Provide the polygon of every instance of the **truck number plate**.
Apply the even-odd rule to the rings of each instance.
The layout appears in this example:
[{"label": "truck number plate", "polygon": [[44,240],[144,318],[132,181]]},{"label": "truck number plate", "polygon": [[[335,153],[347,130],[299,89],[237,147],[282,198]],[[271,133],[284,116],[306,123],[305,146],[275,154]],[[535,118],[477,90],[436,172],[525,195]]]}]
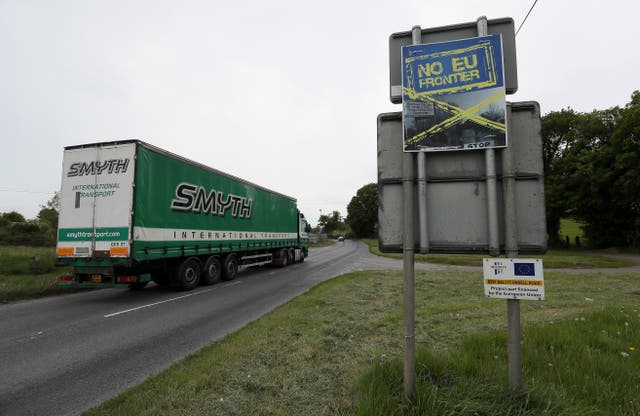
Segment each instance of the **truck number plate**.
[{"label": "truck number plate", "polygon": [[91,277],[92,282],[97,283],[102,283],[102,275],[98,274],[93,274]]}]

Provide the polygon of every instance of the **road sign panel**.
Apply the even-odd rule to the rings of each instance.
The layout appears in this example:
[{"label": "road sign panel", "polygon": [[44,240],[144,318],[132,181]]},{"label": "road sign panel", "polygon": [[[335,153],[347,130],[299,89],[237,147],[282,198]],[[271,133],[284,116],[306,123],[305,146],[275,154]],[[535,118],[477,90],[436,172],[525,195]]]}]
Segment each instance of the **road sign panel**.
[{"label": "road sign panel", "polygon": [[[402,46],[402,83],[404,151],[408,152],[505,147],[507,143],[506,110],[501,35],[492,35],[423,45]],[[434,113],[428,115],[421,111],[414,111],[418,103],[431,104]]]},{"label": "road sign panel", "polygon": [[[496,19],[488,19],[488,35],[502,34],[504,61],[505,85],[507,94],[512,94],[516,92],[518,87],[516,57],[516,48],[514,22],[512,18],[500,18]],[[402,78],[401,47],[412,44],[411,31],[392,33],[389,39],[390,96],[391,102],[398,104],[402,102]],[[470,38],[477,36],[477,22],[466,23],[430,28],[421,29],[421,39],[419,43],[424,44],[442,42]]]}]

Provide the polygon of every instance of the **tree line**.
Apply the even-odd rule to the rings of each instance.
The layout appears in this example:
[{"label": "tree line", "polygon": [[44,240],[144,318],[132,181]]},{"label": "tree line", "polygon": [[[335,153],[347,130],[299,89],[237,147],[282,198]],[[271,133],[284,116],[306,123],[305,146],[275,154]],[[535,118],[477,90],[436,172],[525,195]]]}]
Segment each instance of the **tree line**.
[{"label": "tree line", "polygon": [[[593,111],[586,113],[574,111],[570,108],[551,112],[542,117],[543,158],[545,181],[545,201],[548,239],[551,246],[560,244],[560,219],[572,218],[580,222],[589,245],[595,248],[612,247],[640,247],[640,91],[635,91],[625,106]],[[377,234],[378,184],[369,183],[357,190],[347,207],[347,217],[343,218],[338,210],[320,217],[317,231],[326,231],[330,236],[344,235],[362,238],[375,238]],[[35,220],[27,220],[18,212],[0,213],[0,244],[25,245],[54,245],[56,240],[59,204],[59,196],[57,192],[42,208]]]},{"label": "tree line", "polygon": [[[640,91],[635,91],[626,106],[581,113],[569,108],[549,113],[542,117],[543,158],[545,181],[545,199],[548,240],[552,247],[561,244],[559,233],[561,218],[571,218],[582,224],[583,233],[590,246],[595,248],[614,247],[640,247]],[[371,237],[376,235],[377,225],[377,185],[372,183],[360,188],[349,204],[347,222],[357,237]]]},{"label": "tree line", "polygon": [[584,235],[592,247],[640,247],[640,91],[635,91],[631,97],[631,101],[624,106],[584,113],[577,112],[569,108],[549,113],[542,118],[542,124],[547,228],[550,244],[559,243],[560,218],[571,217],[582,223]]},{"label": "tree line", "polygon": [[59,194],[55,193],[54,195],[46,204],[41,207],[36,219],[27,219],[21,214],[15,211],[0,213],[0,244],[5,245],[48,246],[52,246],[56,244],[57,236],[59,204]]},{"label": "tree line", "polygon": [[319,222],[316,231],[326,231],[330,237],[335,237],[341,235],[349,237],[368,238],[373,238],[377,236],[378,191],[376,183],[370,183],[360,188],[347,206],[347,217],[343,217],[339,211],[333,211],[328,215],[320,215]]}]

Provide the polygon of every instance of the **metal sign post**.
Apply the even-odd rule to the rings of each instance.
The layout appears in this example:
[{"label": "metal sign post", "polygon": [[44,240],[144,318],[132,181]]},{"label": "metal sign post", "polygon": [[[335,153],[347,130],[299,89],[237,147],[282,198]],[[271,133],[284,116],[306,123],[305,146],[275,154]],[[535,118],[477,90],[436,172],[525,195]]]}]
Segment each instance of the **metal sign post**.
[{"label": "metal sign post", "polygon": [[[546,235],[540,111],[537,102],[520,102],[507,105],[507,114],[511,140],[509,147],[496,151],[496,181],[502,184],[496,188],[498,204],[499,247],[503,248],[507,258],[514,259],[520,254],[539,255],[546,251]],[[428,237],[429,251],[433,253],[490,253],[487,222],[488,212],[485,157],[482,151],[461,151],[457,152],[438,152],[426,154],[427,205],[429,232]],[[402,115],[398,112],[378,115],[379,246],[382,252],[405,253],[405,323],[404,332],[406,392],[408,396],[415,392],[415,330],[413,305],[414,251],[419,245],[418,233],[419,215],[412,207],[419,205],[412,199],[420,185],[413,180],[414,174],[413,155],[402,151]],[[508,299],[508,347],[509,389],[516,391],[522,389],[522,372],[520,316],[520,300]],[[413,232],[407,229],[408,223],[414,227]],[[408,198],[403,201],[403,193]]]},{"label": "metal sign post", "polygon": [[[505,95],[517,91],[514,24],[511,18],[488,20],[483,16],[475,22],[429,29],[416,26],[409,32],[394,33],[390,38],[390,90],[392,103],[403,103],[403,112],[382,114],[378,118],[378,223],[379,247],[382,252],[403,252],[403,305],[404,391],[407,399],[413,399],[416,390],[415,289],[414,253],[485,253],[498,257],[503,246],[508,259],[515,259],[519,253],[540,254],[546,252],[546,234],[539,105],[533,102],[507,104]],[[507,295],[508,322],[509,386],[511,390],[522,390],[522,368],[519,299]],[[520,289],[502,292],[498,286],[507,283],[536,285],[534,279],[518,280],[521,276],[530,276],[519,268],[512,279],[486,278],[490,284],[489,295],[517,293]],[[498,263],[505,259],[494,259],[496,277],[503,270]],[[522,291],[531,296],[532,289],[528,288]],[[522,267],[534,264],[526,261]]]},{"label": "metal sign post", "polygon": [[[403,261],[404,276],[403,297],[404,340],[403,344],[404,354],[404,387],[405,395],[409,400],[415,396],[416,381],[415,334],[415,293],[414,284],[415,280],[414,259],[413,209],[414,205],[414,156],[408,153],[403,155],[403,175],[402,179],[403,193]],[[412,30],[412,44],[419,44],[421,40],[421,33],[420,26],[415,26]],[[422,165],[420,169],[424,170],[424,165]]]},{"label": "metal sign post", "polygon": [[[508,147],[502,150],[503,192],[504,223],[505,225],[505,252],[507,258],[518,258],[518,238],[516,216],[515,183],[515,178],[514,157],[512,148]],[[508,380],[510,391],[517,391],[523,388],[522,354],[521,347],[520,306],[520,299],[507,299],[507,306],[508,336]],[[512,110],[511,104],[507,104],[507,114],[508,120],[511,120]],[[509,123],[508,128],[512,127]]]},{"label": "metal sign post", "polygon": [[[497,182],[495,162],[495,152],[494,148],[487,148],[485,151],[486,179],[487,193],[488,227],[489,233],[489,252],[491,256],[498,256],[500,251],[499,242],[498,216],[497,203]],[[477,19],[477,35],[480,37],[488,35],[488,22],[486,17],[484,16]],[[508,122],[508,118],[506,118],[505,122]]]}]

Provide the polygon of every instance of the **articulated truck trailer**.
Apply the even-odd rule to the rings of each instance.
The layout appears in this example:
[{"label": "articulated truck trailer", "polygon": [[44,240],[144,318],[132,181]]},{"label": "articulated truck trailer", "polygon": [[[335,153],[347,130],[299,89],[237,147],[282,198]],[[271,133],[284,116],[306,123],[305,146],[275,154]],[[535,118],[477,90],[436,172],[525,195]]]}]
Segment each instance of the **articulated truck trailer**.
[{"label": "articulated truck trailer", "polygon": [[271,264],[283,267],[293,262],[302,262],[308,254],[308,224],[297,208],[295,199],[176,155],[138,140],[123,140],[66,147],[64,151],[57,250],[58,265],[73,267],[73,274],[60,277],[63,285],[78,285],[82,287],[113,286],[141,289],[149,282],[182,290],[191,290],[199,284],[211,284],[219,279],[232,281],[241,267]]}]

